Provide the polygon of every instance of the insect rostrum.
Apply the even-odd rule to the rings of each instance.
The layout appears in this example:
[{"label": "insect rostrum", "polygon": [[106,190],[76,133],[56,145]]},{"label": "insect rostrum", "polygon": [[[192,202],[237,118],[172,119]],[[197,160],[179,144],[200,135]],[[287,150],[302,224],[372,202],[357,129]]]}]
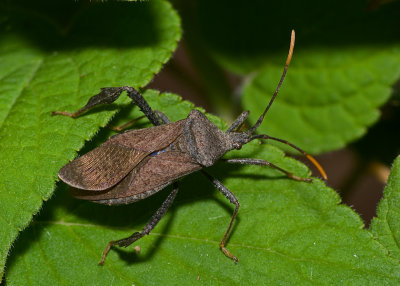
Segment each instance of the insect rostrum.
[{"label": "insect rostrum", "polygon": [[[289,142],[263,134],[259,135],[254,134],[274,100],[284,79],[292,55],[294,43],[294,30],[292,36],[289,53],[282,77],[274,94],[267,107],[254,126],[243,132],[236,131],[248,117],[249,112],[245,111],[236,119],[226,132],[221,131],[198,110],[192,110],[186,119],[171,123],[163,113],[152,110],[148,104],[137,90],[131,87],[116,87],[102,88],[100,93],[92,97],[84,107],[73,113],[54,111],[53,115],[57,114],[75,117],[99,104],[112,103],[124,92],[132,99],[154,126],[146,129],[130,130],[112,137],[100,146],[64,166],[59,172],[59,178],[66,183],[71,186],[71,193],[74,197],[102,204],[113,205],[128,204],[148,197],[173,183],[173,190],[162,205],[152,217],[141,232],[137,232],[126,238],[109,242],[103,254],[100,264],[104,263],[105,258],[111,247],[115,245],[126,247],[142,237],[150,233],[171,205],[178,191],[178,179],[186,175],[199,170],[236,206],[228,227],[220,243],[220,248],[226,256],[237,262],[238,260],[225,246],[231,228],[239,209],[239,203],[234,194],[219,181],[202,169],[211,166],[227,152],[234,149],[240,149],[245,144],[255,139],[267,139],[280,141],[297,149],[309,158],[317,167],[325,179],[325,172],[314,159],[303,151]],[[310,182],[311,178],[301,178],[265,160],[248,158],[223,160],[228,163],[268,166],[278,169],[292,179]]]}]

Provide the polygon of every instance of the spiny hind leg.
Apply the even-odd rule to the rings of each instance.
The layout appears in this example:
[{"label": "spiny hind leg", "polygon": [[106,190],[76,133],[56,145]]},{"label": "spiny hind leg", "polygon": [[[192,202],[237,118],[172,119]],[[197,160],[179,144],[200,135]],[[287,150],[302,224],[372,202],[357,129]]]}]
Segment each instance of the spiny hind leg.
[{"label": "spiny hind leg", "polygon": [[127,86],[122,87],[111,87],[101,88],[101,92],[91,97],[85,106],[76,111],[72,113],[64,111],[56,111],[52,112],[52,115],[62,115],[75,118],[79,116],[85,112],[100,104],[110,104],[119,98],[123,91],[127,91],[127,94],[140,109],[153,125],[161,125],[162,122],[157,115],[151,108],[147,102],[144,98],[135,88]]},{"label": "spiny hind leg", "polygon": [[103,252],[101,260],[98,265],[103,265],[106,257],[112,246],[117,245],[121,247],[126,247],[130,245],[136,241],[144,236],[149,234],[154,228],[161,219],[166,213],[169,208],[172,204],[178,192],[178,184],[177,181],[174,185],[173,191],[171,192],[161,206],[151,218],[145,226],[141,232],[136,232],[128,237],[118,240],[114,241],[110,241],[107,246]]}]

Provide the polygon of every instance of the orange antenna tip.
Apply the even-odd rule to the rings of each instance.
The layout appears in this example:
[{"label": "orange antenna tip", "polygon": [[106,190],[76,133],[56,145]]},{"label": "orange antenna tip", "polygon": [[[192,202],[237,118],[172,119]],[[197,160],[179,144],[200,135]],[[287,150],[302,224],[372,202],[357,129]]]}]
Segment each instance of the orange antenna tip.
[{"label": "orange antenna tip", "polygon": [[295,32],[293,29],[291,32],[291,39],[289,51],[285,66],[280,80],[276,89],[265,110],[264,111],[257,121],[255,125],[247,131],[247,133],[252,134],[260,125],[264,119],[265,116],[271,106],[277,95],[285,77],[292,57],[294,48],[295,40]]},{"label": "orange antenna tip", "polygon": [[286,65],[289,65],[293,54],[294,45],[295,43],[295,32],[293,29],[291,32],[291,38],[290,47],[286,63]]},{"label": "orange antenna tip", "polygon": [[322,176],[324,180],[325,180],[329,179],[327,178],[327,174],[326,173],[322,167],[315,158],[308,154],[305,154],[305,155],[308,159],[309,161],[313,163],[318,170]]}]

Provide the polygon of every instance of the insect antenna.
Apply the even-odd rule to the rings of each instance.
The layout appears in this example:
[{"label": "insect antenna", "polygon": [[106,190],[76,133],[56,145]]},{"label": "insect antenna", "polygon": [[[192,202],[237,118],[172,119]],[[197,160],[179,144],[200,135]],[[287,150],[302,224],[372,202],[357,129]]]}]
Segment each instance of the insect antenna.
[{"label": "insect antenna", "polygon": [[287,145],[297,150],[305,156],[317,169],[325,181],[326,179],[327,181],[327,175],[323,168],[322,167],[314,157],[307,153],[303,150],[295,145],[285,140],[278,138],[269,136],[265,134],[260,134],[262,135],[255,135],[250,138],[250,140],[259,139],[266,139],[278,141]]},{"label": "insect antenna", "polygon": [[[296,31],[292,30],[291,35],[291,39],[289,51],[284,69],[281,78],[275,91],[273,95],[266,108],[253,127],[248,130],[247,132],[249,135],[255,132],[255,131],[260,125],[262,123],[265,116],[271,106],[277,95],[285,77],[292,57],[295,41],[295,32]],[[322,167],[313,156],[310,155],[295,145],[285,140],[269,136],[264,134],[265,135],[255,135],[250,138],[250,141],[256,139],[268,139],[278,141],[282,143],[286,144],[297,150],[301,153],[317,168],[319,172],[326,181],[327,177],[326,173]]]},{"label": "insect antenna", "polygon": [[295,32],[293,29],[291,33],[291,38],[290,47],[287,59],[281,78],[277,87],[272,97],[263,113],[259,118],[253,127],[247,131],[248,134],[252,134],[259,127],[263,120],[265,116],[276,97],[282,84],[289,66],[292,57],[295,41]]}]

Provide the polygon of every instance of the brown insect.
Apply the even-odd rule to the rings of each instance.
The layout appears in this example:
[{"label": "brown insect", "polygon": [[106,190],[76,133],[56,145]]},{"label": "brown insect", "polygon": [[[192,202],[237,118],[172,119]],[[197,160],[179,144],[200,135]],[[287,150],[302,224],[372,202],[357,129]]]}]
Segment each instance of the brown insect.
[{"label": "brown insect", "polygon": [[[73,113],[55,111],[52,115],[63,115],[71,117],[77,117],[89,109],[99,104],[112,103],[125,91],[154,126],[146,129],[130,130],[112,137],[100,146],[66,165],[59,172],[59,178],[70,186],[72,196],[102,204],[113,205],[128,204],[148,197],[161,190],[170,184],[174,185],[173,190],[149,221],[141,232],[135,232],[131,236],[118,240],[109,242],[103,253],[100,263],[102,265],[108,252],[113,245],[126,247],[142,237],[150,233],[171,205],[178,191],[178,179],[186,175],[199,170],[236,206],[228,227],[220,243],[220,248],[226,256],[237,262],[239,260],[225,246],[227,238],[239,209],[239,202],[232,192],[225,187],[222,183],[202,169],[211,166],[227,152],[234,149],[240,149],[245,144],[255,139],[264,139],[275,140],[286,144],[296,149],[305,155],[318,169],[326,180],[325,172],[315,159],[299,148],[287,141],[264,134],[253,135],[262,122],[266,114],[277,95],[286,73],[292,56],[294,44],[294,31],[292,31],[290,48],[285,67],[279,83],[267,107],[254,126],[243,132],[237,132],[249,115],[248,111],[243,112],[224,133],[219,129],[197,110],[192,110],[186,119],[171,123],[163,113],[153,111],[139,92],[130,86],[102,88],[100,93],[92,97],[84,107]],[[269,166],[275,168],[294,180],[312,182],[311,178],[301,178],[265,160],[248,158],[222,160],[227,163]]]}]

